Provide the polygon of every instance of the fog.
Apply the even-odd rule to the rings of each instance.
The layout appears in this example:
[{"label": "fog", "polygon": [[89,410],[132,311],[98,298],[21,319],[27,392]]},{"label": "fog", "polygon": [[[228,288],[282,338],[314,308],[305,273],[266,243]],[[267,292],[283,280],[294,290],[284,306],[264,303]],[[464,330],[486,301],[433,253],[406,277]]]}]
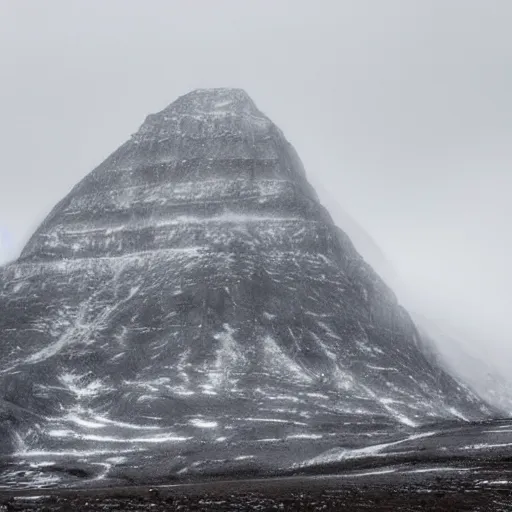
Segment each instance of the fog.
[{"label": "fog", "polygon": [[302,157],[309,179],[341,228],[345,211],[371,236],[395,279],[395,290],[406,305],[439,322],[455,327],[467,347],[507,371],[512,369],[511,285],[512,151],[512,3],[508,0],[344,0],[320,1],[276,0],[228,1],[52,0],[40,1],[0,0],[0,133],[1,147],[0,194],[0,264],[16,257],[35,228],[58,200],[136,130],[148,113],[158,111],[192,88],[225,86],[244,87],[260,108],[282,129]]}]

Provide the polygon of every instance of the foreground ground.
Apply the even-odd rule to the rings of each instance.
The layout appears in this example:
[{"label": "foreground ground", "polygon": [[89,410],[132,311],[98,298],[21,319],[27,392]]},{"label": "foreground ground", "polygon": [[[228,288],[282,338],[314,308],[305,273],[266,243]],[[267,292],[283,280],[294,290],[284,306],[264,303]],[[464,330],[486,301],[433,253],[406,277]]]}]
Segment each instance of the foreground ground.
[{"label": "foreground ground", "polygon": [[512,480],[502,477],[511,471],[510,464],[502,464],[479,471],[449,471],[445,468],[424,467],[405,472],[393,467],[333,476],[312,476],[216,482],[153,487],[131,487],[111,489],[65,490],[48,489],[36,491],[4,492],[0,499],[0,512],[17,511],[105,511],[109,510],[130,511],[269,511],[275,510],[328,511],[344,510],[351,511],[367,510],[380,511],[512,511]]},{"label": "foreground ground", "polygon": [[89,455],[82,452],[25,452],[0,460],[0,511],[128,511],[136,510],[161,511],[264,511],[268,510],[339,511],[512,511],[512,420],[467,424],[429,426],[414,431],[397,433],[375,432],[366,439],[363,433],[330,438],[327,443],[323,437],[310,435],[283,441],[204,444],[176,452],[159,448],[115,458],[99,450]]}]

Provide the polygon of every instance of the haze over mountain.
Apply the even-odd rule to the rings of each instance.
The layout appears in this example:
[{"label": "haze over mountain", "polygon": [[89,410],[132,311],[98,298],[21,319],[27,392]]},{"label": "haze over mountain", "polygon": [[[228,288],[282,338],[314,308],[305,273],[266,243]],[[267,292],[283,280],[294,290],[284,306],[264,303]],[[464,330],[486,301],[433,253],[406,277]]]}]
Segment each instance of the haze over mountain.
[{"label": "haze over mountain", "polygon": [[[111,469],[117,451],[142,452],[155,444],[167,452],[200,442],[215,453],[217,443],[251,441],[258,445],[269,439],[323,439],[338,432],[399,431],[435,421],[482,419],[497,413],[426,353],[416,327],[389,288],[359,254],[345,232],[336,227],[307,180],[300,158],[281,132],[240,89],[200,89],[181,97],[161,112],[148,116],[139,130],[60,201],[30,239],[18,260],[0,269],[0,312],[2,451],[21,457],[98,457]],[[177,471],[190,469],[182,455],[175,459]]]},{"label": "haze over mountain", "polygon": [[407,285],[374,240],[359,223],[350,216],[328,190],[322,188],[318,192],[338,226],[344,230],[354,244],[356,249],[397,295],[400,303],[407,309],[427,346],[432,349],[439,363],[472,387],[479,395],[508,415],[512,415],[512,381],[503,370],[487,360],[484,353],[477,349],[484,344],[476,342],[473,336],[450,324],[445,318],[429,318],[429,312],[418,291]]}]

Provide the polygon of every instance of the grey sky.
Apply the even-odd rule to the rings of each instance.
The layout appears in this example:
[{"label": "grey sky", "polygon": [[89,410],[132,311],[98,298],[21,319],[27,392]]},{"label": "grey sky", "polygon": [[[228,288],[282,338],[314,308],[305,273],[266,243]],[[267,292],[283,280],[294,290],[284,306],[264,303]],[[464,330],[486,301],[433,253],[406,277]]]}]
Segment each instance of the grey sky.
[{"label": "grey sky", "polygon": [[0,0],[0,132],[2,163],[0,174],[0,262],[13,258],[49,210],[78,181],[135,131],[148,113],[159,110],[195,87],[234,86],[245,88],[259,107],[281,127],[301,156],[311,181],[334,214],[333,198],[371,234],[428,315],[446,319],[468,333],[478,348],[503,367],[512,368],[512,328],[509,318],[512,307],[512,233],[510,229],[512,178],[512,2],[508,0],[315,0],[212,0],[94,0]]}]

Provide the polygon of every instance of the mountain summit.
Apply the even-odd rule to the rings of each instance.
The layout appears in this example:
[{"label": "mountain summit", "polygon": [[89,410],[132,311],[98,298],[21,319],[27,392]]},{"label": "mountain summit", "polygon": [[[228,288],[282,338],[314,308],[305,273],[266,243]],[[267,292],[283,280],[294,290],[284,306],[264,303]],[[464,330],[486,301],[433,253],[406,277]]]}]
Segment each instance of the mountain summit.
[{"label": "mountain summit", "polygon": [[480,419],[492,413],[486,405],[424,354],[416,328],[391,291],[360,256],[345,233],[336,227],[309,184],[299,157],[276,126],[256,106],[244,91],[237,89],[194,90],[145,120],[140,129],[58,203],[29,241],[18,260],[0,269],[0,414],[3,452],[23,457],[71,455],[83,459],[106,454],[143,452],[156,445],[174,461],[176,471],[190,470],[182,447],[198,445],[214,453],[222,443],[252,443],[253,448],[271,440],[326,439],[335,432],[356,433],[381,429],[403,429],[445,419]]}]

